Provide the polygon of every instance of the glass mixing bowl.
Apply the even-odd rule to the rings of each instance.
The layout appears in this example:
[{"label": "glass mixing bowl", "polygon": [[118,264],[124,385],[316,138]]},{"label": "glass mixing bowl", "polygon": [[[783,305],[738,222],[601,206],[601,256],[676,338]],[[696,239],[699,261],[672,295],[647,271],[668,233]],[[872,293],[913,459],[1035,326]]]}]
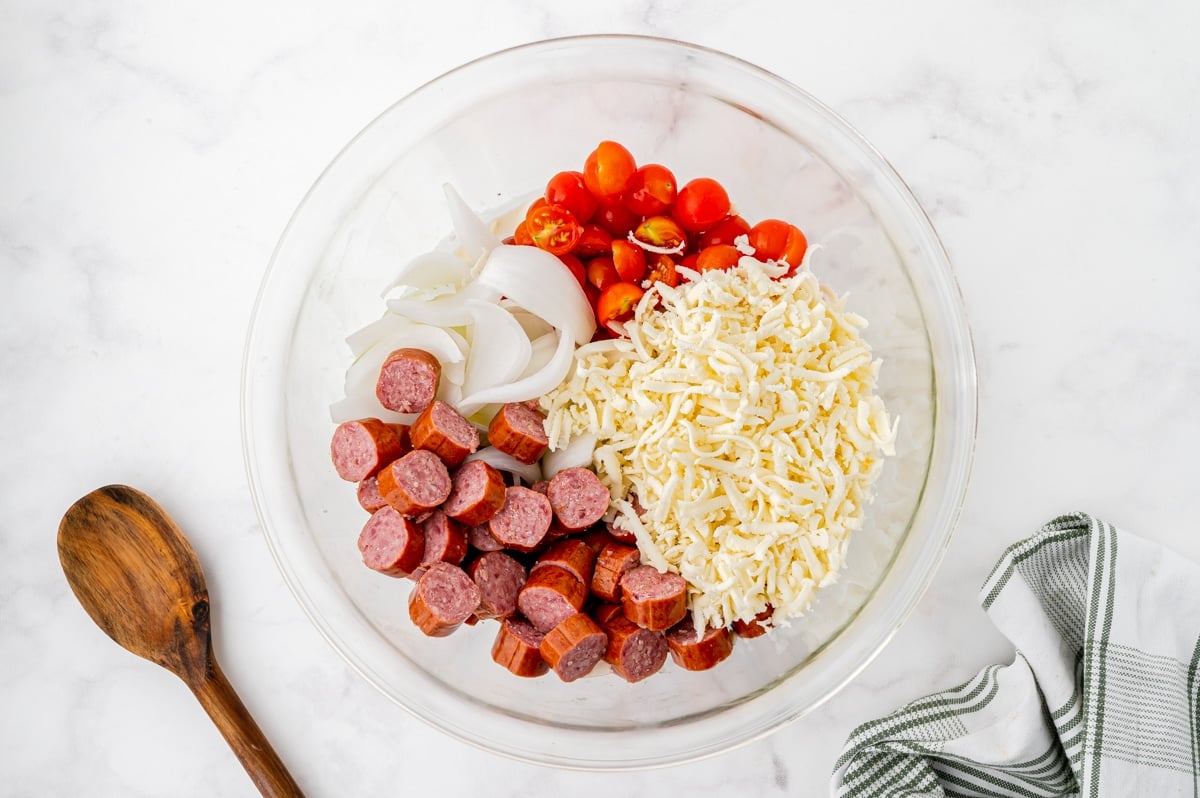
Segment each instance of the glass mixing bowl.
[{"label": "glass mixing bowl", "polygon": [[[544,41],[491,55],[449,72],[392,106],[357,136],[320,176],[289,222],[265,276],[253,315],[245,354],[242,416],[245,456],[257,512],[282,575],[313,622],[354,669],[409,712],[460,740],[516,758],[565,768],[627,769],[669,764],[713,754],[756,739],[805,714],[838,691],[878,653],[917,603],[947,547],[966,488],[975,437],[976,387],[970,333],[948,260],[925,214],[895,172],[850,126],[802,90],[741,60],[699,47],[652,38],[601,36]],[[520,680],[489,660],[495,626],[480,624],[444,639],[425,638],[408,620],[405,600],[412,582],[386,578],[363,567],[355,542],[366,515],[329,463],[330,405],[339,398],[350,354],[342,339],[382,313],[381,292],[403,260],[429,249],[451,229],[441,187],[448,181],[485,217],[539,192],[554,171],[578,168],[601,139],[622,141],[640,161],[666,163],[682,181],[704,174],[720,179],[746,219],[785,218],[802,226],[815,247],[811,268],[871,322],[865,335],[883,362],[878,390],[900,423],[896,456],[888,461],[839,581],[823,591],[811,613],[769,637],[740,642],[729,659],[708,673],[685,672],[672,666],[634,686],[610,674],[564,684],[552,676]]]}]

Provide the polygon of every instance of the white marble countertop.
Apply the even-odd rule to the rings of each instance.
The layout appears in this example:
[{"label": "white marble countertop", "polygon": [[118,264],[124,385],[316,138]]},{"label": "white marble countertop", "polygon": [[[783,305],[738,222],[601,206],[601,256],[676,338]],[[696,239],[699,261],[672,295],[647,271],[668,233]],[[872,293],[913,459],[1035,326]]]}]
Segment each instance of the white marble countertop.
[{"label": "white marble countertop", "polygon": [[[0,517],[0,772],[0,794],[50,796],[251,795],[254,788],[190,694],[173,676],[113,645],[86,617],[67,588],[54,550],[58,519],[72,501],[99,485],[120,481],[146,489],[171,511],[199,550],[215,605],[215,645],[230,679],[311,796],[408,794],[432,786],[446,795],[638,795],[695,790],[697,794],[824,795],[834,757],[852,727],[1011,655],[975,602],[976,591],[1002,549],[1060,512],[1082,508],[1200,560],[1196,531],[1200,384],[1200,65],[1195,44],[1200,5],[1174,0],[1149,8],[1113,3],[994,4],[971,2],[808,4],[616,0],[579,6],[535,0],[453,0],[442,4],[241,2],[88,4],[15,0],[0,7]],[[245,331],[259,279],[286,220],[316,175],[349,138],[393,100],[454,65],[502,47],[543,37],[601,31],[659,34],[709,45],[749,59],[806,88],[856,125],[897,168],[929,211],[954,262],[974,329],[980,377],[980,424],[974,474],[958,534],[930,591],[888,648],[840,694],[810,716],[763,741],[700,764],[651,772],[591,776],[514,763],[460,744],[414,720],[353,673],[312,627],[274,568],[249,498],[239,438],[239,380]]]}]

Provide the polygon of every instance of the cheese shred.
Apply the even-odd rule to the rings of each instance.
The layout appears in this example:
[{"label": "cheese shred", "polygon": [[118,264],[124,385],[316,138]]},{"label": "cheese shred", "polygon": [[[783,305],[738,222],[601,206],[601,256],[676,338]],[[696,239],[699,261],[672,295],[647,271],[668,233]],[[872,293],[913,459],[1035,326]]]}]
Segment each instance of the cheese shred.
[{"label": "cheese shred", "polygon": [[[689,586],[689,602],[696,627],[723,627],[774,607],[771,624],[782,625],[809,609],[817,589],[833,582],[844,561],[851,532],[858,530],[884,455],[892,455],[896,429],[875,389],[879,363],[860,334],[867,322],[844,310],[844,301],[821,286],[805,265],[786,278],[787,266],[746,256],[731,270],[711,272],[674,288],[657,282],[645,293],[626,329],[629,338],[600,342],[580,348],[569,380],[542,399],[552,450],[585,433],[598,436],[593,465],[614,498],[610,511],[617,525],[634,532],[644,562],[683,575]],[[633,495],[645,512],[636,514]]]}]

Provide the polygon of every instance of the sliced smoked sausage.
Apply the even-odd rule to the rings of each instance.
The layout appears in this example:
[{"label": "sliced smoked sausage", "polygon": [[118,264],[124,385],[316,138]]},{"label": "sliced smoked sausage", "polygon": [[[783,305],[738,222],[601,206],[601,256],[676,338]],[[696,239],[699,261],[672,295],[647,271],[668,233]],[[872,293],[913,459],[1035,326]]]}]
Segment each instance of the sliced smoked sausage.
[{"label": "sliced smoked sausage", "polygon": [[743,638],[750,639],[766,634],[767,628],[761,623],[768,620],[773,616],[773,608],[769,603],[764,610],[756,614],[751,621],[735,620],[731,626],[734,633],[738,636]]},{"label": "sliced smoked sausage", "polygon": [[409,595],[409,613],[412,620],[426,635],[440,637],[448,635],[469,618],[479,605],[480,591],[474,582],[462,569],[447,563],[435,563],[427,569]]},{"label": "sliced smoked sausage", "polygon": [[479,445],[479,434],[477,429],[451,406],[439,400],[434,400],[414,421],[409,432],[413,448],[432,451],[439,456],[448,467],[456,467],[463,463],[467,456],[476,451]]},{"label": "sliced smoked sausage", "polygon": [[331,440],[331,457],[338,475],[344,480],[358,482],[374,475],[387,464],[404,454],[404,449],[394,430],[390,426],[376,418],[366,418],[341,423],[335,430]]},{"label": "sliced smoked sausage", "polygon": [[604,621],[596,621],[609,637],[604,659],[620,677],[631,683],[637,682],[652,675],[661,669],[668,655],[668,644],[663,633],[645,629],[628,620],[616,605],[604,605],[617,611],[603,612]]},{"label": "sliced smoked sausage", "polygon": [[608,492],[595,473],[585,468],[577,467],[565,469],[555,474],[551,479],[547,488],[547,495],[555,515],[563,526],[569,530],[576,531],[585,529],[599,521],[608,509],[610,497]]},{"label": "sliced smoked sausage", "polygon": [[694,671],[701,671],[711,668],[728,657],[732,651],[735,638],[726,628],[714,629],[710,627],[706,628],[702,637],[698,638],[690,614],[679,624],[668,632],[666,636],[672,660],[683,669]]},{"label": "sliced smoked sausage", "polygon": [[470,548],[482,552],[500,551],[505,547],[494,538],[486,525],[470,527],[467,531],[468,541]]},{"label": "sliced smoked sausage", "polygon": [[441,505],[449,495],[451,488],[451,480],[445,464],[433,452],[417,449],[403,456],[380,471],[377,480],[378,490],[386,502],[403,515],[414,516],[427,512]]},{"label": "sliced smoked sausage", "polygon": [[520,612],[541,631],[548,632],[564,620],[582,609],[587,597],[587,586],[572,574],[558,567],[548,566],[531,575],[518,594],[517,603]]},{"label": "sliced smoked sausage", "polygon": [[379,509],[387,504],[378,491],[377,479],[374,475],[359,482],[356,493],[357,498],[360,505],[365,510],[372,513]]},{"label": "sliced smoked sausage", "polygon": [[517,609],[518,596],[526,581],[526,569],[520,562],[502,551],[493,551],[482,555],[473,561],[467,571],[479,588],[481,595],[480,605],[474,612],[481,619],[503,618],[512,615]]},{"label": "sliced smoked sausage", "polygon": [[515,675],[528,678],[540,676],[548,671],[548,666],[542,657],[539,648],[544,636],[525,619],[518,616],[503,619],[491,650],[492,660],[505,667]]},{"label": "sliced smoked sausage", "polygon": [[607,602],[620,602],[622,597],[621,578],[628,572],[640,566],[640,552],[634,547],[615,542],[611,542],[604,546],[597,557],[591,582],[591,590],[594,595]]},{"label": "sliced smoked sausage", "polygon": [[442,509],[450,517],[470,527],[486,523],[504,504],[506,487],[502,474],[489,464],[480,459],[462,464],[453,475],[451,492]]},{"label": "sliced smoked sausage", "polygon": [[581,540],[571,538],[557,541],[550,545],[540,553],[530,571],[535,574],[540,568],[554,566],[559,567],[571,573],[585,585],[591,584],[596,556],[592,549]]},{"label": "sliced smoked sausage", "polygon": [[401,515],[392,507],[386,506],[373,513],[364,526],[358,539],[358,546],[364,562],[368,567],[390,576],[401,577],[407,576],[419,567],[424,551],[424,537],[421,527],[410,519]]},{"label": "sliced smoked sausage", "polygon": [[436,396],[441,374],[441,365],[435,356],[424,350],[412,348],[401,348],[390,353],[383,363],[376,385],[376,396],[383,407],[399,413],[419,413],[426,409]]},{"label": "sliced smoked sausage", "polygon": [[550,526],[553,514],[547,497],[523,487],[515,486],[506,488],[505,501],[502,507],[488,522],[488,527],[494,538],[507,548],[530,553],[541,544]]},{"label": "sliced smoked sausage", "polygon": [[576,613],[565,619],[545,635],[539,647],[543,659],[562,681],[571,682],[588,674],[603,656],[607,646],[607,635],[586,613]]},{"label": "sliced smoked sausage", "polygon": [[535,463],[547,450],[549,441],[544,426],[545,417],[539,409],[534,409],[523,403],[510,403],[502,406],[493,418],[488,428],[488,439],[491,445],[527,464]]},{"label": "sliced smoked sausage", "polygon": [[680,575],[669,572],[663,573],[651,566],[640,566],[627,572],[620,580],[622,605],[626,617],[640,626],[655,631],[664,631],[676,625],[686,615],[686,582]]},{"label": "sliced smoked sausage", "polygon": [[436,510],[421,524],[425,539],[425,545],[422,566],[428,566],[438,562],[445,562],[455,565],[461,564],[466,555],[468,546],[466,531],[457,522],[449,518],[442,510]]}]

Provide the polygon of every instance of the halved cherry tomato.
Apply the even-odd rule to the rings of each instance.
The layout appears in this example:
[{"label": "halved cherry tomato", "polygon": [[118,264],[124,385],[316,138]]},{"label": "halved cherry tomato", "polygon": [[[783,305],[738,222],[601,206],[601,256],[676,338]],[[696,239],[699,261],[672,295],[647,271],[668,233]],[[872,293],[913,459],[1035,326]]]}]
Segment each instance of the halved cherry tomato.
[{"label": "halved cherry tomato", "polygon": [[598,290],[602,291],[611,285],[622,281],[611,258],[601,256],[590,260],[586,266],[586,281]]},{"label": "halved cherry tomato", "polygon": [[624,238],[638,225],[640,218],[634,214],[619,200],[611,202],[601,200],[592,220],[608,232],[615,238]]},{"label": "halved cherry tomato", "polygon": [[623,281],[635,283],[639,283],[643,278],[646,268],[646,262],[644,252],[640,247],[624,239],[614,239],[611,244],[612,260],[618,274]]},{"label": "halved cherry tomato", "polygon": [[626,282],[617,282],[602,290],[596,305],[596,313],[597,321],[601,326],[608,327],[611,321],[625,321],[632,317],[637,304],[645,293],[639,286]]},{"label": "halved cherry tomato", "polygon": [[624,146],[612,141],[602,141],[592,153],[587,157],[583,174],[586,186],[597,199],[614,199],[625,192],[636,169],[636,163],[632,154]]},{"label": "halved cherry tomato", "polygon": [[586,258],[610,253],[613,236],[603,228],[596,224],[591,223],[584,225],[582,234],[573,252],[582,258]]},{"label": "halved cherry tomato", "polygon": [[539,208],[546,206],[548,203],[544,197],[537,197],[530,205],[527,210],[526,216],[532,213]]},{"label": "halved cherry tomato", "polygon": [[557,174],[548,181],[545,193],[545,200],[548,204],[561,206],[567,208],[581,224],[588,222],[596,211],[597,200],[586,187],[582,173],[573,171],[564,171]]},{"label": "halved cherry tomato", "polygon": [[513,237],[515,244],[520,245],[534,246],[535,245],[529,231],[528,226],[524,220],[517,225]]},{"label": "halved cherry tomato", "polygon": [[540,248],[557,255],[566,254],[572,250],[582,234],[582,227],[569,210],[560,206],[547,204],[530,210],[525,221],[534,244]]},{"label": "halved cherry tomato", "polygon": [[749,243],[755,249],[754,257],[761,261],[772,260],[778,260],[782,257],[787,245],[787,238],[790,232],[791,225],[781,220],[775,219],[768,219],[758,223],[752,227],[749,233]]},{"label": "halved cherry tomato", "polygon": [[742,217],[734,215],[727,217],[712,227],[698,238],[697,247],[702,250],[710,246],[721,244],[734,244],[734,240],[739,236],[749,234],[751,227]]},{"label": "halved cherry tomato", "polygon": [[646,218],[634,231],[634,236],[642,241],[655,246],[670,248],[675,248],[687,241],[686,233],[677,221],[669,216],[660,216]]},{"label": "halved cherry tomato", "polygon": [[677,193],[677,185],[674,175],[664,166],[657,164],[648,164],[636,169],[624,199],[626,207],[636,214],[643,217],[661,214],[669,208]]},{"label": "halved cherry tomato", "polygon": [[572,254],[558,255],[560,259],[580,284],[581,288],[587,284],[585,268],[579,258]]},{"label": "halved cherry tomato", "polygon": [[741,257],[741,253],[734,246],[726,244],[718,244],[704,249],[700,252],[696,261],[695,269],[702,273],[714,270],[726,270],[736,265]]},{"label": "halved cherry tomato", "polygon": [[719,182],[710,178],[698,178],[689,182],[680,189],[672,206],[672,215],[684,228],[691,232],[703,232],[730,214],[731,205],[728,195]]},{"label": "halved cherry tomato", "polygon": [[668,255],[656,253],[647,253],[646,257],[647,263],[647,269],[646,278],[652,282],[662,282],[671,287],[678,286],[681,278],[677,270],[675,261]]}]

